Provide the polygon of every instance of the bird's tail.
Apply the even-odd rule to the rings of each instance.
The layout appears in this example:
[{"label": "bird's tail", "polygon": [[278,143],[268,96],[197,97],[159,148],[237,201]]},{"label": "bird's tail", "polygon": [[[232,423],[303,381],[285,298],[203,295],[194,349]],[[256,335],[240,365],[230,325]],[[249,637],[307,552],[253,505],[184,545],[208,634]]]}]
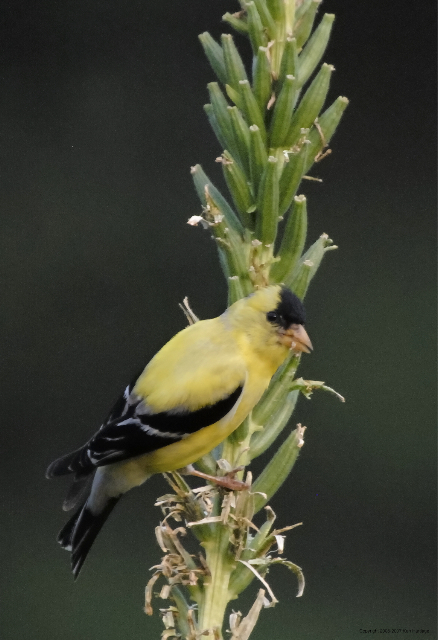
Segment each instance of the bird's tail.
[{"label": "bird's tail", "polygon": [[52,462],[47,469],[46,474],[46,478],[50,479],[59,476],[66,475],[72,473],[76,471],[72,464],[78,457],[78,455],[83,451],[83,447],[80,448],[61,457]]},{"label": "bird's tail", "polygon": [[97,535],[120,497],[107,498],[104,506],[99,511],[95,512],[90,508],[89,500],[80,508],[66,524],[60,532],[58,536],[58,541],[63,548],[71,552],[71,557],[72,571],[75,579],[77,578],[89,551]]}]

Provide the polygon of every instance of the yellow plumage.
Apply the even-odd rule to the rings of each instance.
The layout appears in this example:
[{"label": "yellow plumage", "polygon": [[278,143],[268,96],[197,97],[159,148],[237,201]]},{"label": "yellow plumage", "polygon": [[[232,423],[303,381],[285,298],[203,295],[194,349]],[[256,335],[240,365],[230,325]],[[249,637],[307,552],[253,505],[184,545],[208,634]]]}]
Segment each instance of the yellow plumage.
[{"label": "yellow plumage", "polygon": [[[132,487],[142,484],[151,474],[179,469],[190,465],[219,444],[238,427],[262,396],[276,370],[285,359],[290,349],[307,352],[311,345],[304,328],[304,309],[298,298],[288,290],[279,286],[271,286],[235,303],[219,317],[195,323],[174,336],[148,364],[133,386],[129,387],[102,427],[84,447],[52,463],[47,472],[48,477],[74,472],[78,483],[82,483],[87,476],[94,473],[90,494],[85,504],[63,529],[59,539],[64,547],[72,550],[73,572],[77,575],[93,540],[118,498]],[[66,502],[66,509],[74,506],[79,491],[72,489]]]}]

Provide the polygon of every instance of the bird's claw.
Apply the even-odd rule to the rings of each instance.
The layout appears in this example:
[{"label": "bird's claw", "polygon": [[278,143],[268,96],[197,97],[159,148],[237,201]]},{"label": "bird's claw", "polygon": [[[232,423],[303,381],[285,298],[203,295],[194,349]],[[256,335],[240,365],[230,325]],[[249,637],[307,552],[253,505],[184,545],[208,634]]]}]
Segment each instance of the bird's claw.
[{"label": "bird's claw", "polygon": [[239,491],[246,490],[250,488],[248,484],[235,478],[236,473],[237,473],[245,467],[238,467],[228,472],[223,476],[219,477],[203,473],[191,467],[187,467],[186,473],[206,480],[226,489],[233,491]]}]

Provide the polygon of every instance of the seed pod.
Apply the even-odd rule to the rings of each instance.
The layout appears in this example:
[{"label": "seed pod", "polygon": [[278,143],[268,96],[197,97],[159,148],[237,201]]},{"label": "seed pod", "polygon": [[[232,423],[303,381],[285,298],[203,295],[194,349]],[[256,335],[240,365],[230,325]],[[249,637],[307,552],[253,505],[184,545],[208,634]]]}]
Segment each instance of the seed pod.
[{"label": "seed pod", "polygon": [[[285,481],[293,467],[303,444],[302,438],[304,429],[298,426],[288,437],[265,467],[252,486],[252,492],[256,494],[254,504],[256,513],[268,502]],[[266,494],[266,498],[261,495],[257,495],[258,492]]]},{"label": "seed pod", "polygon": [[228,34],[222,34],[221,38],[224,55],[225,64],[227,79],[227,83],[234,89],[238,91],[239,89],[239,82],[243,80],[247,80],[246,72],[241,58],[234,43],[233,37]]},{"label": "seed pod", "polygon": [[268,43],[266,33],[259,14],[253,1],[246,3],[246,8],[248,20],[248,25],[249,35],[254,55],[258,54],[257,53],[260,46],[266,47]]},{"label": "seed pod", "polygon": [[253,0],[256,7],[264,27],[266,29],[269,40],[274,40],[276,37],[276,27],[274,19],[268,8],[265,0]]},{"label": "seed pod", "polygon": [[[283,404],[286,396],[289,391],[300,361],[299,357],[295,355],[291,355],[280,367],[274,375],[268,388],[265,392],[261,399],[254,409],[252,415],[252,421],[257,425],[265,425],[270,419],[280,408]],[[257,439],[257,432],[251,437]]]},{"label": "seed pod", "polygon": [[303,0],[299,7],[296,8],[295,17],[295,21],[296,23],[302,18],[309,8],[311,4],[314,0]]},{"label": "seed pod", "polygon": [[297,46],[295,38],[288,37],[286,41],[281,64],[280,71],[279,80],[282,84],[285,77],[288,75],[296,76],[298,71],[298,59]]},{"label": "seed pod", "polygon": [[215,115],[214,110],[211,104],[204,104],[204,110],[206,114],[210,124],[222,148],[223,149],[227,147],[227,142],[223,136]]},{"label": "seed pod", "polygon": [[308,151],[309,143],[306,139],[298,152],[288,154],[289,162],[284,164],[279,186],[280,194],[279,215],[282,216],[287,212],[292,203],[305,171],[305,166],[308,156]]},{"label": "seed pod", "polygon": [[253,217],[251,214],[255,209],[255,204],[248,185],[246,177],[242,170],[231,155],[224,150],[222,166],[224,175],[227,185],[244,226],[247,228],[253,228]]},{"label": "seed pod", "polygon": [[234,15],[228,12],[222,16],[222,20],[226,22],[232,26],[236,31],[244,35],[248,35],[248,26],[247,22],[239,18]]},{"label": "seed pod", "polygon": [[269,416],[263,427],[263,429],[254,433],[251,439],[250,446],[250,456],[252,460],[264,453],[274,442],[286,426],[294,410],[299,394],[299,390],[293,390],[286,393],[277,411]]},{"label": "seed pod", "polygon": [[331,14],[325,14],[317,28],[311,36],[299,57],[299,67],[297,79],[299,87],[303,86],[307,81],[319,63],[324,53],[328,43],[335,15]]},{"label": "seed pod", "polygon": [[331,75],[334,69],[333,65],[323,64],[320,71],[311,84],[302,98],[295,112],[285,140],[285,145],[292,147],[299,140],[301,133],[301,129],[310,127],[319,113],[325,101],[329,87]]},{"label": "seed pod", "polygon": [[257,197],[256,238],[262,242],[265,246],[273,244],[276,236],[278,223],[278,195],[279,185],[277,165],[277,157],[269,156],[265,170],[262,177]]},{"label": "seed pod", "polygon": [[203,47],[206,56],[212,68],[219,80],[221,82],[225,84],[227,78],[223,51],[222,48],[207,31],[199,35],[199,39]]},{"label": "seed pod", "polygon": [[259,107],[247,79],[239,82],[240,89],[242,100],[243,111],[247,122],[249,126],[255,124],[259,127],[262,138],[266,145],[267,136],[263,117]]},{"label": "seed pod", "polygon": [[300,50],[305,43],[308,39],[312,30],[313,25],[319,5],[322,0],[312,0],[307,10],[296,24],[296,26],[294,29],[294,35],[297,41],[297,46]]},{"label": "seed pod", "polygon": [[208,187],[208,191],[216,206],[223,216],[226,223],[226,226],[241,236],[243,235],[243,228],[236,214],[224,197],[207,176],[199,164],[192,167],[191,172],[197,194],[204,206],[207,205],[205,190],[206,185]]},{"label": "seed pod", "polygon": [[268,158],[267,152],[259,129],[257,125],[253,125],[249,127],[250,137],[250,169],[251,181],[255,195],[257,196],[257,191],[262,176],[267,164]]},{"label": "seed pod", "polygon": [[318,239],[306,252],[301,258],[293,271],[285,281],[285,284],[294,291],[299,298],[304,298],[311,280],[315,274],[326,252],[337,248],[327,234],[322,234]]},{"label": "seed pod", "polygon": [[270,147],[275,148],[282,147],[285,143],[288,132],[293,111],[293,106],[295,101],[296,87],[295,77],[291,75],[287,75],[285,79],[281,90],[275,105],[271,122],[270,133]]},{"label": "seed pod", "polygon": [[261,112],[265,110],[272,93],[272,80],[270,62],[268,56],[268,50],[264,47],[260,47],[254,59],[253,80],[253,92]]},{"label": "seed pod", "polygon": [[281,260],[273,264],[271,268],[271,277],[274,282],[283,282],[295,267],[301,255],[304,248],[307,234],[307,207],[305,195],[302,195],[294,198],[294,204],[292,210],[289,214],[284,232],[280,249],[277,255]]},{"label": "seed pod", "polygon": [[250,179],[250,134],[248,126],[243,118],[241,113],[237,107],[228,107],[228,110],[236,144],[238,145],[240,159],[242,163],[242,167],[246,174],[248,179]]},{"label": "seed pod", "polygon": [[314,162],[317,155],[330,140],[335,132],[345,110],[349,103],[348,99],[344,97],[338,97],[335,101],[318,119],[318,124],[323,136],[322,140],[320,130],[313,126],[307,137],[309,140],[308,152],[304,167],[304,174],[308,171]]},{"label": "seed pod", "polygon": [[283,0],[265,0],[267,7],[271,14],[274,20],[278,22],[282,21],[284,17],[284,4]]},{"label": "seed pod", "polygon": [[220,140],[224,148],[226,148],[237,158],[239,158],[239,151],[235,140],[230,117],[228,110],[228,104],[217,82],[214,82],[207,85],[214,114],[220,134]]},{"label": "seed pod", "polygon": [[225,85],[226,92],[231,101],[241,110],[242,110],[242,98],[239,92],[234,89],[228,84]]}]

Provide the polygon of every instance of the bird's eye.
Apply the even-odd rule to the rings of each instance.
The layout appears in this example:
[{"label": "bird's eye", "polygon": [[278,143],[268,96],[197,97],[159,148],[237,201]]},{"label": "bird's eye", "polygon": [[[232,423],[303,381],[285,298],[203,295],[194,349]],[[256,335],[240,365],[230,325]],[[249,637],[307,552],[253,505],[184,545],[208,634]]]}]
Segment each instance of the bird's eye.
[{"label": "bird's eye", "polygon": [[271,311],[267,313],[267,320],[272,323],[277,321],[279,316],[278,315],[276,312],[272,311]]}]

